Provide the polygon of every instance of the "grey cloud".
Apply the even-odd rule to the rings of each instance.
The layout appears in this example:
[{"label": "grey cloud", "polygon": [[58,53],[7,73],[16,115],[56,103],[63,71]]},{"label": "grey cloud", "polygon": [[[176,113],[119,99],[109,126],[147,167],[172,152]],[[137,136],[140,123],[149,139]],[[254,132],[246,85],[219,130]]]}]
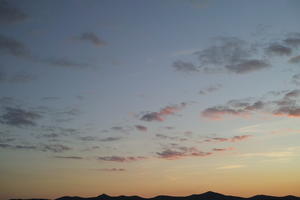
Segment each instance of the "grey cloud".
[{"label": "grey cloud", "polygon": [[0,72],[0,82],[17,83],[23,83],[30,82],[36,79],[36,77],[31,74],[29,74],[25,72],[19,72],[9,75],[5,74],[4,72]]},{"label": "grey cloud", "polygon": [[148,130],[146,126],[139,125],[135,125],[135,128],[140,131],[146,132]]},{"label": "grey cloud", "polygon": [[172,160],[181,159],[187,157],[203,157],[207,156],[212,155],[212,152],[205,152],[201,151],[194,147],[184,147],[178,146],[180,147],[176,147],[176,149],[165,149],[161,152],[156,152],[159,158],[163,159]]},{"label": "grey cloud", "polygon": [[174,140],[179,141],[183,142],[181,141],[186,141],[187,139],[188,138],[184,138],[176,136],[169,136],[162,134],[156,134],[155,136],[158,138],[163,139]]},{"label": "grey cloud", "polygon": [[24,83],[32,81],[36,79],[36,77],[30,74],[24,72],[21,72],[14,74],[10,79],[9,81],[11,82],[18,83]]},{"label": "grey cloud", "polygon": [[113,130],[118,131],[124,131],[124,128],[120,126],[115,126],[110,128]]},{"label": "grey cloud", "polygon": [[230,138],[219,137],[209,138],[204,140],[204,142],[237,142],[241,141],[246,140],[252,137],[252,135],[236,135],[238,136],[228,137]]},{"label": "grey cloud", "polygon": [[109,137],[101,139],[98,141],[104,142],[108,142],[117,141],[121,139],[121,137]]},{"label": "grey cloud", "polygon": [[242,116],[247,116],[252,114],[257,111],[268,113],[276,116],[295,117],[300,117],[300,107],[299,102],[300,92],[299,88],[294,90],[281,91],[275,94],[276,97],[280,95],[281,96],[279,99],[270,101],[263,101],[259,100],[252,103],[236,100],[230,100],[227,104],[219,106],[210,107],[202,111],[202,116],[214,120],[218,120],[222,119],[226,115]]},{"label": "grey cloud", "polygon": [[228,148],[213,148],[212,150],[216,152],[222,152],[227,151],[234,150],[234,148],[230,147]]},{"label": "grey cloud", "polygon": [[31,53],[27,46],[21,42],[13,38],[6,36],[0,34],[0,54],[5,54],[9,55],[26,59],[33,62],[51,65],[53,66],[69,68],[84,68],[91,67],[91,64],[87,63],[76,62],[63,57],[64,58],[41,58],[31,55]]},{"label": "grey cloud", "polygon": [[0,54],[6,54],[11,55],[17,57],[30,58],[31,56],[29,49],[22,43],[18,41],[13,38],[6,36],[0,34]]},{"label": "grey cloud", "polygon": [[55,153],[61,153],[65,151],[67,151],[73,149],[65,145],[59,144],[44,144],[42,145],[41,145],[40,149],[41,151],[45,151],[45,152],[47,151]]},{"label": "grey cloud", "polygon": [[0,23],[7,24],[11,24],[23,21],[27,19],[28,17],[28,15],[23,12],[23,11],[11,4],[12,3],[11,1],[1,0],[0,3]]},{"label": "grey cloud", "polygon": [[93,44],[94,45],[99,46],[103,46],[107,44],[107,43],[98,37],[95,33],[89,32],[84,32],[86,33],[82,33],[78,38],[78,40],[87,41]]},{"label": "grey cloud", "polygon": [[223,37],[216,40],[217,44],[200,51],[195,52],[201,64],[201,66],[210,65],[223,65],[234,64],[246,59],[253,54],[253,49],[244,41],[240,39],[233,37]]},{"label": "grey cloud", "polygon": [[91,67],[91,64],[87,63],[76,62],[68,59],[66,58],[49,58],[45,59],[38,59],[37,61],[42,63],[47,64],[54,66],[68,68],[84,68]]},{"label": "grey cloud", "polygon": [[296,47],[295,48],[300,46],[300,33],[291,33],[293,34],[289,34],[289,35],[285,40],[284,38],[284,43],[292,47]]},{"label": "grey cloud", "polygon": [[20,108],[6,107],[5,108],[5,113],[0,116],[0,123],[18,127],[21,126],[35,126],[36,124],[36,122],[35,121],[43,117],[38,113],[34,111],[28,111]]},{"label": "grey cloud", "polygon": [[99,140],[99,138],[94,136],[83,136],[78,138],[80,139],[78,140],[87,141],[95,141]]},{"label": "grey cloud", "polygon": [[260,60],[253,59],[251,60],[247,60],[241,61],[241,62],[236,64],[228,65],[225,66],[228,71],[232,72],[239,74],[242,74],[259,70],[266,68],[271,67],[271,66],[268,62],[264,60]]},{"label": "grey cloud", "polygon": [[300,54],[299,56],[295,56],[291,58],[290,58],[288,62],[292,64],[300,64]]},{"label": "grey cloud", "polygon": [[178,105],[167,106],[163,108],[158,112],[152,112],[144,114],[140,119],[141,120],[150,122],[151,121],[164,121],[166,116],[170,115],[174,115],[177,112],[184,108],[187,104],[183,102],[184,103],[182,103]]},{"label": "grey cloud", "polygon": [[76,160],[80,160],[85,159],[83,157],[79,156],[54,156],[54,158],[63,159],[69,159]]},{"label": "grey cloud", "polygon": [[214,84],[216,85],[212,85],[199,91],[199,94],[204,95],[214,92],[220,89],[222,86],[221,84]]},{"label": "grey cloud", "polygon": [[193,63],[181,61],[182,60],[177,60],[179,61],[175,61],[172,66],[175,70],[182,72],[195,72],[199,71],[198,67],[196,67]]},{"label": "grey cloud", "polygon": [[99,171],[114,172],[123,172],[127,170],[123,168],[103,168],[101,169],[95,169],[93,170]]},{"label": "grey cloud", "polygon": [[141,156],[135,156],[137,157],[131,156],[126,156],[128,157],[124,156],[101,156],[103,157],[98,157],[98,160],[104,161],[119,162],[127,162],[138,161],[147,159],[147,157]]},{"label": "grey cloud", "polygon": [[216,106],[208,108],[203,111],[202,112],[202,116],[212,119],[217,120],[222,119],[223,116],[226,115],[242,116],[247,115],[254,111],[258,111],[263,109],[266,104],[266,103],[261,101],[257,101],[251,104],[246,102],[242,102],[236,101],[234,103],[231,101],[226,105],[220,106]]},{"label": "grey cloud", "polygon": [[15,150],[32,150],[46,152],[61,153],[65,151],[71,150],[71,148],[67,146],[59,144],[49,144],[31,145],[20,145],[0,144],[0,147],[3,148]]},{"label": "grey cloud", "polygon": [[288,56],[292,54],[292,49],[289,47],[284,46],[280,44],[270,44],[265,50],[267,54],[281,56]]},{"label": "grey cloud", "polygon": [[295,85],[300,85],[300,73],[298,74],[293,75],[292,79],[292,83],[297,84]]},{"label": "grey cloud", "polygon": [[[195,67],[195,65],[188,62],[177,61],[172,65],[180,69],[191,71],[197,71],[206,73],[229,72],[240,74],[250,73],[251,72],[264,69],[271,66],[267,60],[263,60],[258,58],[258,45],[249,43],[245,41],[235,37],[221,37],[215,39],[215,44],[194,53],[198,58],[199,63],[199,67]],[[280,46],[281,48],[277,46],[270,46],[269,50],[278,54],[281,49],[281,53],[288,52],[289,47],[284,48]]]}]

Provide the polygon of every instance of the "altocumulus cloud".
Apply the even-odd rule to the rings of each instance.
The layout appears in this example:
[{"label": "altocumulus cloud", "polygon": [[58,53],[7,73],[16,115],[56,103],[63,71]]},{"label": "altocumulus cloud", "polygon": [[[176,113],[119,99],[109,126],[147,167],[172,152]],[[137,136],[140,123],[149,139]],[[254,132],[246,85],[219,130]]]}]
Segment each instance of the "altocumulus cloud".
[{"label": "altocumulus cloud", "polygon": [[18,127],[23,126],[35,126],[36,124],[36,120],[37,120],[43,117],[37,112],[33,111],[28,111],[21,108],[5,107],[4,115],[3,113],[0,117],[0,123]]},{"label": "altocumulus cloud", "polygon": [[[249,116],[257,112],[262,112],[277,116],[296,117],[300,117],[300,107],[299,103],[300,94],[300,90],[296,89],[294,90],[290,90],[279,92],[278,91],[278,95],[283,95],[282,97],[276,100],[268,101],[263,101],[259,100],[252,103],[238,100],[232,100],[226,103],[225,105],[210,107],[202,111],[202,116],[214,120],[221,120],[224,116],[229,115],[244,117],[245,116]],[[297,81],[297,75],[293,78]]]},{"label": "altocumulus cloud", "polygon": [[177,112],[184,108],[187,104],[186,103],[182,103],[178,105],[167,106],[161,109],[160,111],[156,112],[150,112],[143,115],[142,116],[140,119],[144,121],[164,121],[166,116],[170,115],[174,115]]},{"label": "altocumulus cloud", "polygon": [[130,162],[143,160],[147,159],[147,157],[141,156],[100,156],[102,157],[98,157],[98,160],[104,161],[119,162]]}]

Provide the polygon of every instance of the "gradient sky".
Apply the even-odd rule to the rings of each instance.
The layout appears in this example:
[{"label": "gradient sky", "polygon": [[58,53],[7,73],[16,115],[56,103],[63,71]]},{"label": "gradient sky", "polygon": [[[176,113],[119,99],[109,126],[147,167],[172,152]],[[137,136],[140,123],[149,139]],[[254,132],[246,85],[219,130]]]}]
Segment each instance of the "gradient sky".
[{"label": "gradient sky", "polygon": [[226,194],[245,196],[258,194],[281,195],[300,195],[300,87],[300,1],[296,0],[149,0],[71,0],[25,0],[0,0],[0,177],[0,199],[17,198],[57,198],[65,195],[96,196],[105,193],[111,195],[137,195],[148,197],[162,194],[171,195],[187,195],[205,192],[209,190]]}]

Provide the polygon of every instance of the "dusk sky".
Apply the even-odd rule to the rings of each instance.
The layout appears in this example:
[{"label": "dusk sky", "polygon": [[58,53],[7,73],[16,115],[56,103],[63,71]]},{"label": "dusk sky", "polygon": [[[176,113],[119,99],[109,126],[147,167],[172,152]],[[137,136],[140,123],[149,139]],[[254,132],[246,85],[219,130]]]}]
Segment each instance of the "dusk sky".
[{"label": "dusk sky", "polygon": [[0,199],[19,198],[56,198],[67,195],[89,197],[105,193],[109,195],[139,195],[145,197],[160,195],[175,195],[179,196],[202,193],[210,190],[221,193],[248,197],[257,194],[300,196],[300,23],[300,1],[295,0],[98,0],[0,0]]}]

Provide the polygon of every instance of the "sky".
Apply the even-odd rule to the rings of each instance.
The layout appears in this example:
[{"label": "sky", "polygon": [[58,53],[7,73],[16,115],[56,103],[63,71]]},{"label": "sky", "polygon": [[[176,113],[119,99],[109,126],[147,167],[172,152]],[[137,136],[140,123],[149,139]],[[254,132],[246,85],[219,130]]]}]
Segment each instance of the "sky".
[{"label": "sky", "polygon": [[105,193],[109,195],[139,195],[145,197],[160,195],[183,196],[211,191],[247,197],[258,194],[277,195],[300,195],[300,127],[299,123],[300,113],[300,2],[296,0],[243,0],[98,0],[43,0],[0,0],[0,195],[0,199],[19,198],[56,198],[67,195],[89,197]]}]

